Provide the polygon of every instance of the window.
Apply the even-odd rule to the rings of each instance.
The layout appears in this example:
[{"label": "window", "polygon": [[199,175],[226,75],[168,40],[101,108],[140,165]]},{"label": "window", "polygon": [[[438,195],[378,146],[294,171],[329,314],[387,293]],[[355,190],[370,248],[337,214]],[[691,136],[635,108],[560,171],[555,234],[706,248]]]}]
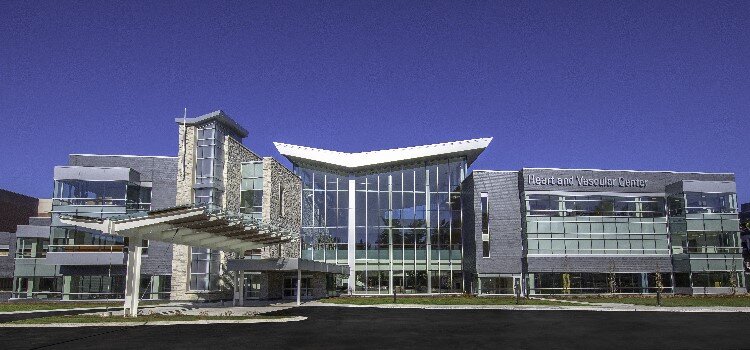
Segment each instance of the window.
[{"label": "window", "polygon": [[126,201],[128,184],[126,181],[96,181],[74,180],[56,180],[53,198],[53,205],[69,205],[122,206],[126,205]]},{"label": "window", "polygon": [[8,256],[9,254],[9,245],[0,245],[0,256]]},{"label": "window", "polygon": [[[196,184],[206,184],[211,185],[221,181],[221,176],[223,169],[223,140],[224,134],[220,128],[218,128],[216,123],[211,123],[202,126],[197,130],[196,165],[195,170]],[[209,203],[213,205],[219,203]]]},{"label": "window", "polygon": [[663,255],[669,254],[665,198],[652,196],[592,195],[577,193],[569,193],[561,195],[528,194],[526,198],[526,236],[529,255],[548,255],[552,254],[567,255]]},{"label": "window", "polygon": [[481,195],[481,204],[482,226],[482,242],[483,258],[490,258],[490,243],[489,220],[488,195],[488,193],[482,192]]},{"label": "window", "polygon": [[261,161],[242,163],[242,171],[241,196],[240,211],[247,216],[259,220],[262,218],[263,186],[263,162]]},{"label": "window", "polygon": [[735,195],[731,193],[703,193],[687,192],[685,195],[685,200],[686,204],[685,209],[688,214],[695,213],[736,213],[736,204]]},{"label": "window", "polygon": [[192,247],[191,252],[190,281],[189,289],[195,291],[208,291],[217,290],[219,286],[220,264],[220,252],[206,248]]},{"label": "window", "polygon": [[279,189],[279,214],[278,212],[279,217],[283,218],[284,216],[285,202],[284,193],[284,189],[283,189],[280,184]]}]

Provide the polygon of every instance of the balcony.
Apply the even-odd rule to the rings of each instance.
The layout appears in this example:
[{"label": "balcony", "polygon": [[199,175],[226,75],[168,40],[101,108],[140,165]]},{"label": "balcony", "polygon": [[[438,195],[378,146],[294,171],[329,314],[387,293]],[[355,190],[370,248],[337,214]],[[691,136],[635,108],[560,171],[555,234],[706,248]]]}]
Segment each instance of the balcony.
[{"label": "balcony", "polygon": [[126,256],[123,245],[49,245],[50,249],[46,256],[45,263],[51,265],[126,265]]}]

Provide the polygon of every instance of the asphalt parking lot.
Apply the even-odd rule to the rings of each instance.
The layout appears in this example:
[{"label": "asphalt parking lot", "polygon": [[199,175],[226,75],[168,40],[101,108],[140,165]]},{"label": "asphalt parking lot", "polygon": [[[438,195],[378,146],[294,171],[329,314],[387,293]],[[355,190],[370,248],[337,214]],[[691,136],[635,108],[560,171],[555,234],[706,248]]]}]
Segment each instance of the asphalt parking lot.
[{"label": "asphalt parking lot", "polygon": [[279,315],[296,315],[307,316],[309,320],[298,322],[255,324],[66,328],[1,328],[0,335],[3,349],[65,348],[88,349],[131,349],[136,348],[183,349],[245,348],[272,349],[310,348],[315,349],[496,349],[508,347],[528,349],[603,348],[671,349],[676,348],[725,349],[750,348],[750,340],[742,336],[750,322],[750,313],[688,313],[642,312],[460,310],[387,309],[328,307],[300,307],[273,313]]}]

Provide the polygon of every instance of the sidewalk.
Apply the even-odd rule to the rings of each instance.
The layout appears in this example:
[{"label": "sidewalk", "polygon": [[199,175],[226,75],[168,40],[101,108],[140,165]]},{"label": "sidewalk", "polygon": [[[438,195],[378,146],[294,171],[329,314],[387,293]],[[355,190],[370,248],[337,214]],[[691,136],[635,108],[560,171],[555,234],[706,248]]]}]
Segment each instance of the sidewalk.
[{"label": "sidewalk", "polygon": [[750,313],[750,307],[664,307],[626,304],[608,303],[597,304],[593,303],[571,302],[571,305],[440,305],[418,304],[385,304],[365,305],[339,304],[325,303],[317,301],[311,301],[302,305],[305,306],[336,307],[365,308],[408,309],[464,310],[473,309],[498,310],[529,311],[588,311],[611,312],[648,312],[717,313]]}]

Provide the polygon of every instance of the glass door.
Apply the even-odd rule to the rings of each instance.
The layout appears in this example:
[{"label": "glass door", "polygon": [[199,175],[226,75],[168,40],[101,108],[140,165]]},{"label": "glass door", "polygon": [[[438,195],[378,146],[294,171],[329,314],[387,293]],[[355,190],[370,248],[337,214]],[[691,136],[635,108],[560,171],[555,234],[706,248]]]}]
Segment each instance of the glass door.
[{"label": "glass door", "polygon": [[244,273],[244,285],[245,299],[259,299],[260,295],[260,279],[261,275],[258,273]]}]

